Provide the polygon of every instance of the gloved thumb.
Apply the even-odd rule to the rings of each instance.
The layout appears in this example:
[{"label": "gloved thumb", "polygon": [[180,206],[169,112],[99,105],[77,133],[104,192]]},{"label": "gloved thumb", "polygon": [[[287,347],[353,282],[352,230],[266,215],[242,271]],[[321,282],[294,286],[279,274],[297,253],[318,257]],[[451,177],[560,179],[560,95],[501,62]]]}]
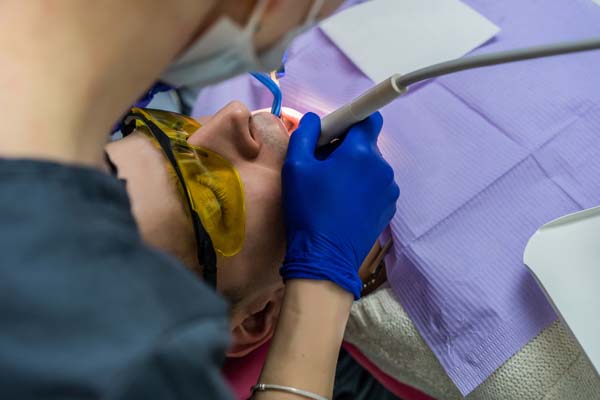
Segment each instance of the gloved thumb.
[{"label": "gloved thumb", "polygon": [[344,151],[348,149],[355,149],[361,146],[368,148],[375,146],[383,125],[383,117],[379,112],[375,112],[366,119],[358,123],[351,127],[346,137],[340,146],[339,150]]},{"label": "gloved thumb", "polygon": [[288,148],[287,157],[288,160],[300,160],[309,158],[313,158],[317,144],[321,131],[321,122],[319,117],[313,113],[307,113],[302,119],[297,129],[292,134]]}]

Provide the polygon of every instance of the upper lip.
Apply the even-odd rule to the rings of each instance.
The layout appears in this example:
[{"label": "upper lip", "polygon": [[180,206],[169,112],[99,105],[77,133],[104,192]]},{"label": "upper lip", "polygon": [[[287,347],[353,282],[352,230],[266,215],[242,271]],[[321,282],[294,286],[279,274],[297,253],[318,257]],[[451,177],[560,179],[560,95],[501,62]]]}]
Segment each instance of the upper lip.
[{"label": "upper lip", "polygon": [[[285,125],[282,120],[277,117],[269,112],[261,110],[253,113],[253,116],[261,113],[261,117],[267,117],[267,120],[280,131],[282,135],[288,136],[289,133]],[[250,130],[253,136],[255,136],[254,128],[256,130],[255,124],[250,123]]]},{"label": "upper lip", "polygon": [[281,113],[281,118],[279,118],[274,115],[270,113],[269,109],[264,109],[258,110],[252,113],[252,115],[261,114],[266,114],[270,116],[270,121],[277,125],[280,128],[284,129],[280,130],[288,136],[298,127],[299,121],[302,115],[297,111],[291,108],[283,107]]}]

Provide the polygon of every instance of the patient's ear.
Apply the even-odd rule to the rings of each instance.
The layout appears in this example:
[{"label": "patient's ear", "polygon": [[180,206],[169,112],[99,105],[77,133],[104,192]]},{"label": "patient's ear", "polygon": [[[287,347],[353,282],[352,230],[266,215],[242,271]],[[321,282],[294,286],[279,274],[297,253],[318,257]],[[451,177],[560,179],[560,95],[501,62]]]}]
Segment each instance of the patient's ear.
[{"label": "patient's ear", "polygon": [[259,347],[266,342],[272,337],[278,318],[283,295],[283,288],[272,293],[269,298],[258,304],[255,304],[252,309],[247,310],[241,322],[231,328],[232,344],[227,353],[227,357],[243,357]]}]

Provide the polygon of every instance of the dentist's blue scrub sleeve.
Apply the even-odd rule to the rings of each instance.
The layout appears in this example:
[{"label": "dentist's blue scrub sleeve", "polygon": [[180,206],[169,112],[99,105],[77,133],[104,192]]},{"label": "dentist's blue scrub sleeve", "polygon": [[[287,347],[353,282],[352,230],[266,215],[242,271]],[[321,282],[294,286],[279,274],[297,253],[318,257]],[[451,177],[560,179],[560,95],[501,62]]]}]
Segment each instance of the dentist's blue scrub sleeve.
[{"label": "dentist's blue scrub sleeve", "polygon": [[219,371],[228,341],[228,324],[225,303],[196,277],[173,259],[143,244],[132,215],[124,184],[109,175],[93,170],[42,162],[19,160],[0,160],[0,335],[0,397],[4,399],[199,399],[232,399]]}]

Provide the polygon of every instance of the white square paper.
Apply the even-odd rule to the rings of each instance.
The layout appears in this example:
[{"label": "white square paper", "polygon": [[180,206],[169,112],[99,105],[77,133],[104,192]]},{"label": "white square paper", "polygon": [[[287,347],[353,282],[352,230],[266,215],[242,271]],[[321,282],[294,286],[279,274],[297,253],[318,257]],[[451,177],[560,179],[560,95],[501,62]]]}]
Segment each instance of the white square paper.
[{"label": "white square paper", "polygon": [[560,218],[541,227],[529,240],[524,253],[524,262],[531,270],[559,314],[572,331],[597,371],[600,372],[600,320],[598,316],[600,309],[600,294],[598,290],[600,279],[600,247],[597,240],[600,234],[600,206]]},{"label": "white square paper", "polygon": [[353,62],[370,78],[375,82],[379,82],[395,73],[407,73],[426,66],[460,57],[483,44],[499,32],[499,28],[459,0],[371,0],[348,9],[325,21],[321,25],[322,29]]}]

